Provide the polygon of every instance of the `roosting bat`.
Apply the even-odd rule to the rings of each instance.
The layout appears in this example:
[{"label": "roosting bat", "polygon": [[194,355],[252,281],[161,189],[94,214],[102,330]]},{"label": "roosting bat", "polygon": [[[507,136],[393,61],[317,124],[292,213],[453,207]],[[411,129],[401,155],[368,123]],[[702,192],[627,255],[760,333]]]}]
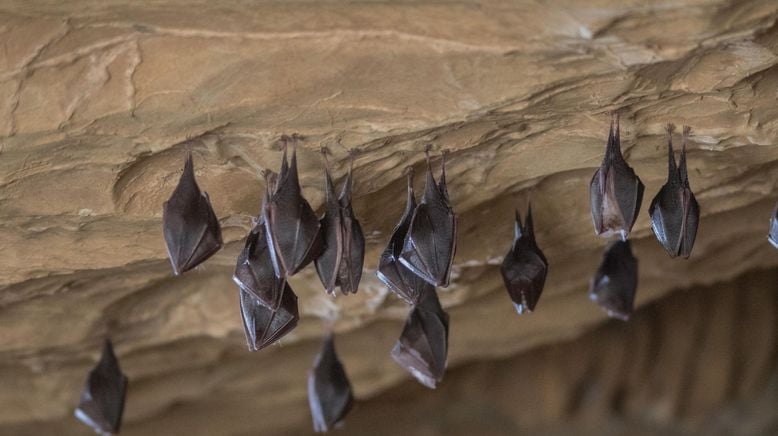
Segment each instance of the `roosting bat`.
[{"label": "roosting bat", "polygon": [[[238,286],[254,295],[260,303],[273,310],[277,310],[281,302],[281,296],[286,286],[286,278],[279,271],[275,271],[272,252],[272,237],[268,233],[265,224],[266,199],[269,195],[266,193],[262,203],[260,214],[257,222],[247,237],[246,244],[238,257],[233,279]],[[272,175],[266,174],[266,190],[270,192],[272,183]]]},{"label": "roosting bat", "polygon": [[428,285],[421,293],[418,304],[414,306],[407,319],[401,335],[391,353],[394,360],[401,366],[412,374],[419,382],[433,390],[442,379],[445,371],[447,360],[448,332],[449,316],[441,307],[434,287]]},{"label": "roosting bat", "polygon": [[191,152],[186,159],[183,173],[176,188],[169,199],[163,206],[163,232],[168,254],[173,268],[174,274],[179,275],[199,265],[222,248],[223,244],[220,226],[206,192],[201,192],[195,179]]},{"label": "roosting bat", "polygon": [[111,435],[119,432],[125,402],[127,383],[127,377],[121,371],[110,340],[106,339],[104,345],[101,358],[97,365],[89,373],[78,406],[75,410],[75,416],[84,423],[91,427],[95,432],[101,435]]},{"label": "roosting bat", "polygon": [[336,195],[326,159],[326,148],[321,150],[325,161],[325,189],[326,193],[325,212],[320,222],[324,238],[325,247],[315,261],[316,270],[322,283],[329,294],[335,294],[335,287],[340,287],[341,292],[345,295],[357,292],[362,273],[362,268],[364,260],[365,240],[361,227],[354,215],[351,202],[353,159],[352,153],[349,171],[338,198]]},{"label": "roosting bat", "polygon": [[[281,169],[275,189],[267,203],[265,222],[266,228],[274,248],[273,252],[277,270],[284,275],[291,276],[303,268],[320,254],[322,242],[319,221],[309,204],[302,195],[299,183],[296,156],[297,136],[289,137],[283,135],[282,139],[284,154]],[[292,145],[291,165],[287,161],[287,149],[290,141]]]},{"label": "roosting bat", "polygon": [[618,115],[614,114],[611,123],[608,141],[605,156],[600,167],[595,173],[590,183],[590,198],[591,212],[596,234],[608,238],[614,234],[620,234],[622,239],[626,239],[634,224],[638,214],[642,200],[644,189],[642,182],[622,156],[620,143],[619,120]]},{"label": "roosting bat", "polygon": [[336,354],[333,337],[331,333],[325,338],[322,349],[315,359],[313,367],[309,372],[308,379],[308,391],[309,403],[313,421],[313,427],[316,432],[325,432],[331,429],[339,423],[351,409],[353,402],[352,388],[343,367]]},{"label": "roosting bat", "polygon": [[768,236],[768,240],[770,241],[772,245],[778,248],[778,206],[777,204],[770,221],[770,232]]},{"label": "roosting bat", "polygon": [[607,249],[601,264],[591,281],[589,295],[590,299],[598,303],[610,316],[626,321],[632,313],[638,278],[638,269],[637,260],[632,254],[629,241],[620,241],[612,243]]},{"label": "roosting bat", "polygon": [[289,285],[284,280],[284,288],[280,295],[280,303],[275,311],[262,304],[252,293],[242,288],[240,290],[240,301],[241,313],[249,351],[258,351],[272,344],[295,328],[299,319],[297,297]]},{"label": "roosting bat", "polygon": [[420,204],[415,208],[403,246],[400,258],[401,263],[427,282],[435,286],[447,287],[449,283],[450,271],[456,249],[457,219],[450,205],[446,186],[445,167],[445,152],[442,161],[442,171],[439,184],[435,182],[432,172],[428,147],[426,151],[427,168],[426,185]]},{"label": "roosting bat", "polygon": [[668,138],[668,179],[654,198],[651,203],[649,211],[653,231],[659,241],[671,257],[682,256],[687,259],[691,253],[697,232],[700,210],[697,202],[689,186],[686,158],[686,143],[690,131],[690,127],[684,127],[681,157],[677,167],[672,146],[672,136],[675,126],[671,124],[667,126]]},{"label": "roosting bat", "polygon": [[379,279],[391,290],[397,295],[410,304],[416,304],[423,288],[433,287],[399,261],[400,256],[413,213],[416,208],[416,204],[413,187],[413,169],[409,166],[407,176],[407,192],[406,207],[400,220],[394,230],[387,246],[381,255],[378,268],[376,273]]},{"label": "roosting bat", "polygon": [[505,257],[501,267],[501,271],[505,285],[516,309],[519,314],[533,311],[539,299],[543,289],[548,269],[548,263],[543,253],[537,245],[535,240],[534,229],[531,211],[531,205],[527,211],[526,222],[523,228],[518,210],[516,211],[514,240],[511,249]]}]

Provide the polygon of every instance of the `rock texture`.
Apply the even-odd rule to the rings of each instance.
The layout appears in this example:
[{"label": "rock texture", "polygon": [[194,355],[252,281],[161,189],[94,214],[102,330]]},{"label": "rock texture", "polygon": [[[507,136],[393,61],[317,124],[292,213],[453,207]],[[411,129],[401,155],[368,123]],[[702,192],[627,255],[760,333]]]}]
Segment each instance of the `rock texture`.
[{"label": "rock texture", "polygon": [[[766,241],[768,220],[778,195],[778,4],[769,0],[612,1],[386,3],[382,2],[222,2],[167,0],[142,4],[122,0],[61,2],[9,0],[0,4],[0,379],[0,434],[85,434],[71,416],[84,375],[93,364],[105,335],[110,335],[130,381],[124,431],[128,434],[299,434],[310,427],[305,401],[305,375],[324,331],[321,318],[337,318],[339,352],[359,398],[373,398],[354,410],[346,427],[354,432],[389,416],[378,406],[408,398],[420,408],[441,409],[446,391],[482,402],[479,375],[499,383],[511,374],[549,367],[548,379],[525,378],[498,391],[504,405],[528,384],[545,393],[543,410],[533,415],[516,406],[505,425],[494,430],[554,426],[569,413],[597,416],[649,416],[646,434],[669,428],[693,432],[703,421],[676,428],[676,421],[740,397],[761,398],[774,358],[755,356],[762,369],[742,372],[752,361],[717,359],[716,350],[745,342],[751,352],[774,353],[775,337],[755,334],[763,347],[718,330],[762,322],[774,329],[777,253]],[[367,237],[367,257],[360,292],[333,300],[325,295],[311,267],[291,282],[300,299],[301,325],[278,346],[251,355],[245,348],[232,269],[262,192],[261,168],[277,168],[281,157],[274,140],[292,131],[306,136],[298,153],[305,195],[320,211],[324,196],[319,145],[329,145],[333,174],[342,181],[351,147],[361,151],[354,163],[354,208]],[[586,298],[586,288],[606,242],[594,236],[588,208],[587,183],[601,159],[612,110],[621,111],[625,157],[645,184],[649,199],[666,179],[665,123],[693,126],[688,152],[689,177],[702,212],[698,238],[690,260],[670,259],[651,235],[645,203],[631,235],[640,270],[637,308],[680,289],[711,285],[711,289],[669,298],[631,323],[594,329],[606,316]],[[424,145],[450,149],[447,165],[450,197],[459,218],[460,236],[451,287],[439,293],[451,320],[449,360],[452,371],[436,394],[416,389],[388,355],[408,309],[373,277],[376,262],[404,205],[404,166],[411,164],[421,173]],[[198,183],[210,196],[223,228],[226,248],[196,271],[173,278],[161,234],[162,204],[177,183],[186,153],[193,152]],[[547,287],[533,315],[518,318],[503,288],[498,266],[512,239],[513,209],[532,196],[537,239],[550,263]],[[632,389],[654,357],[633,335],[678,349],[657,354],[677,378]],[[690,380],[681,356],[711,328],[711,360],[699,360],[702,381]],[[607,390],[591,402],[581,367],[564,367],[588,359]],[[455,409],[433,422],[415,433],[433,434],[455,425]],[[600,344],[603,354],[622,349],[627,341],[635,355],[595,356],[586,344]],[[644,390],[682,389],[668,401]],[[636,368],[608,376],[607,366]],[[770,268],[722,286],[745,272]],[[674,325],[685,342],[668,333]]]}]

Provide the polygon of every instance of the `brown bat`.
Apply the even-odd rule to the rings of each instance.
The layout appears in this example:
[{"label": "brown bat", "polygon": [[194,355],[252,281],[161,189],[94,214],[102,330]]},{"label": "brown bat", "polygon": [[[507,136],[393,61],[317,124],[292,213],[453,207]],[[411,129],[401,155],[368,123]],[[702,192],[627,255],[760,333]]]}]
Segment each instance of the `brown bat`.
[{"label": "brown bat", "polygon": [[325,247],[315,261],[316,270],[322,283],[329,294],[335,294],[335,288],[339,287],[344,295],[357,292],[362,273],[365,249],[365,239],[360,225],[354,214],[351,202],[353,159],[352,153],[348,175],[337,198],[326,159],[326,149],[322,148],[322,153],[325,163],[325,189],[326,195],[325,212],[320,222],[324,238]]},{"label": "brown bat", "polygon": [[518,313],[522,314],[527,311],[532,313],[542,293],[548,270],[548,262],[535,241],[534,229],[530,205],[527,209],[526,224],[522,227],[521,218],[517,209],[516,213],[514,235],[514,241],[502,264],[501,271],[506,288]]},{"label": "brown bat", "polygon": [[[302,195],[298,175],[296,153],[298,138],[295,134],[292,138],[284,135],[281,139],[284,149],[284,154],[281,169],[275,189],[267,203],[267,208],[265,216],[265,225],[274,249],[271,252],[277,270],[283,275],[291,276],[302,269],[319,255],[322,247],[322,241],[319,221],[309,204]],[[291,164],[287,162],[287,149],[290,142],[292,146]]]},{"label": "brown bat", "polygon": [[446,185],[445,166],[445,152],[442,161],[442,171],[439,184],[435,182],[432,172],[428,147],[426,151],[427,171],[425,191],[420,202],[415,209],[413,214],[400,256],[400,262],[417,275],[434,286],[448,287],[451,267],[456,250],[457,219],[451,207]]},{"label": "brown bat", "polygon": [[82,392],[79,404],[74,413],[77,418],[90,427],[97,433],[101,435],[111,435],[119,432],[125,401],[128,379],[121,371],[110,340],[106,339],[104,343],[101,359],[89,373]]},{"label": "brown bat", "polygon": [[418,304],[413,307],[407,319],[401,335],[390,354],[396,362],[414,376],[419,382],[433,390],[442,379],[446,368],[447,360],[448,334],[449,320],[448,314],[442,309],[434,288],[428,285],[421,293]]},{"label": "brown bat", "polygon": [[682,149],[679,166],[676,166],[672,143],[672,136],[675,126],[671,124],[667,126],[668,138],[668,179],[654,198],[651,203],[649,210],[653,233],[671,257],[681,256],[686,258],[690,256],[694,243],[698,227],[700,212],[699,206],[690,188],[686,160],[686,144],[690,131],[690,127],[684,127]]},{"label": "brown bat", "polygon": [[163,232],[168,254],[175,275],[179,275],[199,265],[221,249],[223,245],[220,225],[212,207],[207,193],[201,192],[195,179],[191,152],[186,159],[183,173],[176,188],[169,199],[163,206]]},{"label": "brown bat", "polygon": [[631,167],[627,164],[622,155],[620,143],[619,120],[618,114],[613,114],[605,156],[600,167],[595,173],[590,183],[590,201],[592,217],[596,234],[605,237],[609,237],[615,234],[620,234],[622,239],[626,239],[636,220],[642,201],[644,186]]},{"label": "brown bat", "polygon": [[433,287],[402,264],[399,260],[400,256],[416,205],[413,187],[413,172],[412,167],[408,167],[407,176],[407,190],[406,207],[399,222],[394,230],[387,246],[381,255],[376,275],[389,289],[409,304],[416,304],[422,290],[428,287]]},{"label": "brown bat", "polygon": [[314,360],[313,368],[309,371],[308,380],[308,395],[314,430],[318,432],[326,432],[339,424],[350,410],[353,404],[352,388],[344,369],[336,353],[333,336],[329,334],[325,339],[321,351]]},{"label": "brown bat", "polygon": [[638,278],[638,261],[632,254],[629,241],[618,241],[614,242],[608,247],[600,265],[590,284],[589,295],[590,299],[596,302],[606,311],[609,316],[627,321],[632,313]]},{"label": "brown bat", "polygon": [[264,305],[250,292],[242,288],[240,290],[240,308],[249,351],[258,351],[274,343],[295,328],[299,319],[297,296],[285,281],[284,288],[279,296],[280,303],[275,311]]}]

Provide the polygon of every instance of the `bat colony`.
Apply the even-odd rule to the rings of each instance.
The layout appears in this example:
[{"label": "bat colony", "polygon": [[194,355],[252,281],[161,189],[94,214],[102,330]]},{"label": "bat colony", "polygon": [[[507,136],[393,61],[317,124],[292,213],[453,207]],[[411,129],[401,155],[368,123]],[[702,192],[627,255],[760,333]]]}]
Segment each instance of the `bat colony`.
[{"label": "bat colony", "polygon": [[[324,212],[320,219],[302,195],[298,177],[296,151],[300,137],[281,137],[284,153],[279,173],[264,170],[265,190],[260,209],[237,260],[233,278],[238,287],[240,309],[249,350],[258,351],[274,343],[295,328],[299,319],[297,297],[286,279],[313,262],[325,292],[334,296],[338,288],[343,295],[357,292],[363,269],[366,238],[351,206],[353,152],[349,171],[337,195],[323,147],[325,198]],[[456,247],[457,219],[449,201],[443,152],[439,181],[434,180],[429,146],[426,152],[425,188],[418,204],[413,190],[413,169],[407,168],[407,204],[378,262],[377,277],[411,308],[401,334],[390,354],[395,361],[422,384],[434,389],[443,377],[447,362],[449,318],[439,302],[435,287],[447,287]],[[596,235],[619,238],[607,246],[601,263],[590,282],[589,297],[611,316],[625,321],[631,317],[638,279],[638,264],[627,239],[641,207],[644,185],[622,156],[618,115],[612,117],[605,155],[590,184],[591,215]],[[224,246],[220,226],[207,194],[197,186],[191,153],[186,159],[180,181],[163,208],[163,234],[174,275],[180,275],[207,260]],[[685,150],[691,129],[683,129],[680,160],[676,163],[672,141],[674,126],[668,125],[668,179],[650,203],[649,212],[653,234],[671,257],[689,258],[693,247],[701,214],[689,184]],[[536,309],[550,266],[535,239],[531,205],[523,222],[517,209],[513,241],[500,269],[510,299],[519,315]],[[88,375],[75,416],[100,434],[107,435],[119,432],[127,385],[110,341],[106,340],[100,361]],[[308,395],[314,430],[322,433],[340,424],[354,401],[350,382],[336,352],[333,334],[328,333],[308,375]],[[778,206],[771,216],[768,240],[778,249]]]}]

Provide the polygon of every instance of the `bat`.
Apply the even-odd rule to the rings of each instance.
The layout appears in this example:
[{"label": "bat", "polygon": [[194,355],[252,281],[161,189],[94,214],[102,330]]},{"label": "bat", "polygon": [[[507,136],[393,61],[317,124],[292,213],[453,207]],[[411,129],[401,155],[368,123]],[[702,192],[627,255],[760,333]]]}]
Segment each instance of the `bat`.
[{"label": "bat", "polygon": [[163,232],[168,254],[175,275],[179,275],[199,265],[221,249],[223,244],[220,226],[209,199],[207,193],[201,192],[195,179],[191,152],[187,157],[182,175],[177,186],[168,201],[163,204]]},{"label": "bat", "polygon": [[315,261],[316,270],[323,285],[328,293],[334,295],[337,286],[344,295],[357,292],[362,273],[365,249],[365,239],[360,225],[354,214],[351,202],[353,159],[352,153],[348,175],[337,198],[326,159],[326,149],[322,147],[322,152],[325,162],[325,187],[326,197],[324,214],[320,221],[322,232],[324,236],[324,249]]},{"label": "bat", "polygon": [[686,158],[686,143],[690,131],[690,127],[684,127],[683,134],[682,150],[679,164],[676,166],[672,143],[672,136],[675,126],[670,123],[667,127],[668,137],[668,179],[654,198],[649,207],[652,229],[657,239],[665,249],[671,257],[682,256],[686,259],[690,256],[694,243],[698,227],[700,211],[699,206],[689,186]]},{"label": "bat", "polygon": [[501,271],[504,282],[516,310],[520,314],[533,311],[542,293],[548,270],[548,263],[543,253],[537,245],[535,238],[531,207],[528,206],[525,226],[522,226],[520,215],[518,209],[516,212],[513,243],[502,264]]},{"label": "bat", "polygon": [[399,222],[394,229],[388,245],[382,253],[379,260],[379,264],[376,275],[385,285],[397,295],[408,303],[413,305],[417,303],[422,289],[430,285],[401,263],[399,259],[405,238],[408,231],[416,204],[413,187],[413,172],[412,167],[408,167],[407,176],[407,191],[406,206]]},{"label": "bat", "polygon": [[637,260],[632,254],[629,241],[618,240],[612,243],[607,249],[600,265],[590,283],[589,298],[597,303],[606,311],[609,316],[627,321],[632,313],[638,278],[638,267]]},{"label": "bat", "polygon": [[392,358],[402,367],[412,374],[420,383],[429,388],[434,389],[437,383],[442,380],[447,362],[448,333],[449,321],[448,314],[442,309],[435,290],[430,284],[421,293],[418,304],[413,307],[407,319],[400,337],[391,352]]},{"label": "bat", "polygon": [[106,339],[103,346],[102,355],[99,362],[89,373],[82,392],[79,404],[74,413],[78,419],[93,429],[97,434],[104,435],[118,434],[120,428],[126,395],[128,379],[121,371],[110,340]]},{"label": "bat", "polygon": [[[281,169],[275,188],[268,201],[265,216],[265,222],[266,230],[273,247],[272,254],[276,270],[287,276],[294,275],[317,257],[321,251],[322,241],[319,221],[311,207],[302,195],[298,175],[296,155],[298,136],[294,135],[290,137],[284,135],[281,139],[284,151]],[[287,149],[290,141],[292,145],[291,165],[287,160]]]},{"label": "bat", "polygon": [[[272,253],[272,240],[265,225],[266,195],[263,199],[259,218],[247,237],[245,245],[238,257],[233,278],[234,282],[242,289],[252,294],[262,304],[272,310],[277,310],[281,302],[281,296],[287,286],[285,277],[275,269]],[[269,190],[272,185],[272,175],[265,173],[266,189]]]},{"label": "bat", "polygon": [[308,395],[314,430],[318,432],[326,432],[339,424],[350,410],[353,404],[353,397],[351,385],[348,379],[343,366],[337,356],[332,333],[325,338],[321,352],[316,356],[313,366],[308,375]]},{"label": "bat", "polygon": [[620,234],[622,239],[626,239],[636,220],[642,201],[644,186],[631,167],[626,163],[621,152],[619,120],[618,114],[614,114],[612,118],[606,152],[600,167],[595,173],[590,183],[590,201],[592,217],[596,234],[605,237],[610,237],[615,234]]},{"label": "bat", "polygon": [[400,256],[400,262],[418,276],[434,286],[447,287],[449,283],[450,271],[456,249],[457,219],[450,205],[446,184],[445,169],[445,152],[442,161],[442,173],[438,185],[434,180],[430,163],[429,146],[426,152],[427,170],[425,191],[420,202],[415,209],[405,238]]},{"label": "bat", "polygon": [[280,295],[280,303],[277,309],[273,310],[264,305],[255,297],[253,293],[240,287],[240,308],[249,351],[258,351],[272,344],[295,328],[299,319],[297,297],[289,285],[284,280],[284,287]]},{"label": "bat", "polygon": [[776,207],[771,217],[770,224],[770,232],[768,236],[768,240],[774,247],[778,248],[778,204]]}]

